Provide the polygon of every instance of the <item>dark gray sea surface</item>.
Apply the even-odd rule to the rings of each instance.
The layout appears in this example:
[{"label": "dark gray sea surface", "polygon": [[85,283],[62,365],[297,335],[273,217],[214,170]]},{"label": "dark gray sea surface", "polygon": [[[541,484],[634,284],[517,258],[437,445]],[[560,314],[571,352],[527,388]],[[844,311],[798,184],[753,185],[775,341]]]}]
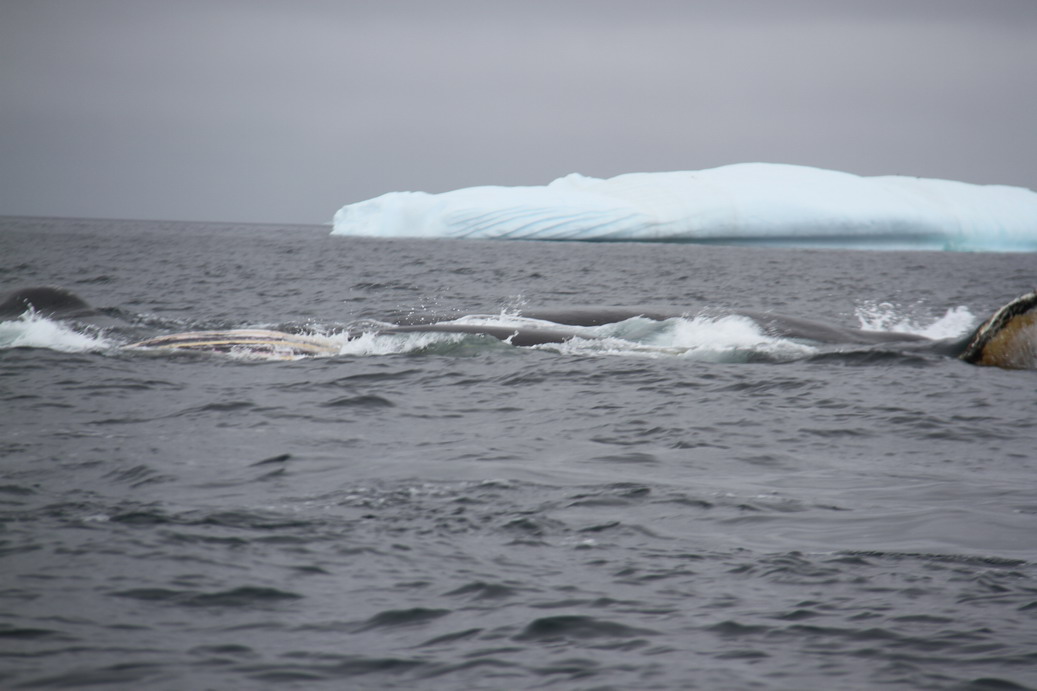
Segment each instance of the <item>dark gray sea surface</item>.
[{"label": "dark gray sea surface", "polygon": [[[931,351],[903,346],[827,346],[774,339],[709,314],[738,307],[809,317],[837,325],[907,329],[941,338],[958,336],[1037,281],[1035,255],[801,250],[680,245],[349,239],[328,236],[328,228],[0,218],[0,290],[50,284],[69,288],[101,312],[70,323],[30,314],[0,322],[0,684],[3,688],[296,689],[1037,689],[1037,372],[975,367]],[[574,305],[669,305],[688,313],[662,327],[630,322],[607,345],[520,348],[479,336],[382,336],[345,341],[340,355],[278,362],[212,354],[125,350],[124,346],[147,336],[186,330],[264,327],[336,336],[372,320],[427,311],[457,316]]]}]

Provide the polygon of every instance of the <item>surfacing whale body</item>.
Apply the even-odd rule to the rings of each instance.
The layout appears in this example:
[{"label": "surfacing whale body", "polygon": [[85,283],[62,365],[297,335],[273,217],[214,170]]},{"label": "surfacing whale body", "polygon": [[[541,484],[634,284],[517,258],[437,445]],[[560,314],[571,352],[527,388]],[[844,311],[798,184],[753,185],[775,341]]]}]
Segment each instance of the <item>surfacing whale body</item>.
[{"label": "surfacing whale body", "polygon": [[[730,313],[753,320],[767,335],[826,344],[902,344],[907,348],[919,348],[977,365],[1016,369],[1037,369],[1037,294],[1036,290],[1019,297],[1000,308],[965,338],[951,341],[932,340],[920,335],[832,326],[811,320],[762,312],[738,311]],[[637,317],[659,321],[687,315],[686,311],[615,307],[560,310],[523,310],[520,316],[537,322],[529,325],[466,323],[435,315],[419,315],[365,327],[347,335],[351,339],[367,334],[439,333],[485,335],[520,347],[563,343],[574,338],[596,338],[577,328],[619,323]],[[339,354],[340,345],[328,338],[262,329],[234,329],[215,331],[194,331],[163,335],[142,340],[124,346],[124,350],[185,351],[247,354],[253,357],[280,359]],[[58,319],[87,319],[94,315],[102,315],[77,296],[63,289],[45,287],[25,289],[11,294],[0,305],[0,318],[14,318],[29,310]]]},{"label": "surfacing whale body", "polygon": [[[827,325],[813,320],[752,311],[737,311],[730,313],[750,319],[770,336],[827,344],[901,344],[909,348],[920,348],[977,365],[1016,369],[1037,369],[1037,289],[1005,304],[964,339],[948,341],[934,340],[916,334],[867,330]],[[527,325],[468,323],[437,315],[419,315],[371,325],[347,335],[350,340],[367,333],[384,334],[433,333],[483,335],[521,347],[563,343],[574,338],[596,338],[577,328],[616,324],[636,317],[659,321],[688,315],[685,311],[623,307],[604,308],[594,307],[566,310],[523,310],[520,316],[537,322]],[[328,338],[263,329],[233,329],[229,330],[183,332],[152,337],[123,346],[127,350],[164,350],[246,354],[258,358],[283,359],[338,354],[340,345]],[[105,316],[73,293],[60,288],[38,287],[13,292],[0,305],[0,319],[17,317],[29,310],[51,318],[83,320]]]}]

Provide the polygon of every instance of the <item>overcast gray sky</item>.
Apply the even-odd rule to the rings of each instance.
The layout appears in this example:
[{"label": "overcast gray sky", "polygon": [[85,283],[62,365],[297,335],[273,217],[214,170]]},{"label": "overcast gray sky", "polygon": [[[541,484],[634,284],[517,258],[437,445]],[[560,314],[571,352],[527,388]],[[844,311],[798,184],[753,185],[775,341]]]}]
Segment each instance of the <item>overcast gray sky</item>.
[{"label": "overcast gray sky", "polygon": [[311,223],[327,222],[340,205],[396,190],[440,191],[481,184],[542,184],[570,172],[605,177],[627,172],[696,169],[747,161],[798,163],[867,174],[902,174],[1037,187],[1037,3],[1033,0],[626,0],[369,0],[0,0],[0,214]]}]

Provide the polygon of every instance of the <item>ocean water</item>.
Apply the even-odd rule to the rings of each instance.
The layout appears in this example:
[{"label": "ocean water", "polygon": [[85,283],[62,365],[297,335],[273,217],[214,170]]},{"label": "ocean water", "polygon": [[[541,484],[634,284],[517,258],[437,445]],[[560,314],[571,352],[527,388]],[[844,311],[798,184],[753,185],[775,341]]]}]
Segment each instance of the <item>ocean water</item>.
[{"label": "ocean water", "polygon": [[[671,245],[330,238],[328,228],[0,218],[0,290],[58,284],[100,309],[102,317],[69,323],[31,314],[0,322],[0,685],[4,688],[295,689],[1037,689],[1037,402],[1037,372],[974,367],[925,350],[812,344],[774,338],[716,310],[746,308],[944,338],[958,336],[1037,281],[1033,254],[838,251]],[[522,307],[669,305],[688,311],[685,319],[615,326],[610,339],[524,349],[481,337],[414,334],[344,340],[336,356],[272,362],[220,355],[126,351],[121,346],[151,335],[194,329],[264,327],[330,335],[376,320],[426,311],[474,319],[511,319]]]}]

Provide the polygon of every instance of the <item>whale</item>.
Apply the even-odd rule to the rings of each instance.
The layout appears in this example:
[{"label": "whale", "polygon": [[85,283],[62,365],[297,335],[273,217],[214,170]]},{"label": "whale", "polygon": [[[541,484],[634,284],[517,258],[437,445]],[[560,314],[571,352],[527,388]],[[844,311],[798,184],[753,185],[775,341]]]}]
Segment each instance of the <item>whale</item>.
[{"label": "whale", "polygon": [[[1008,369],[1037,369],[1037,289],[1007,302],[962,339],[938,340],[911,333],[878,331],[831,325],[811,319],[750,310],[733,310],[717,316],[736,315],[752,319],[767,335],[832,345],[845,344],[871,346],[891,343],[908,350],[921,349],[975,365]],[[537,323],[521,326],[458,322],[455,316],[436,314],[408,314],[386,322],[374,322],[346,335],[349,340],[369,333],[384,334],[435,333],[487,336],[520,347],[563,343],[574,338],[596,338],[580,328],[598,326],[639,318],[660,321],[689,315],[689,311],[671,308],[619,307],[590,306],[561,309],[524,309],[517,315]],[[292,359],[339,354],[339,342],[321,336],[263,329],[232,329],[181,332],[150,337],[122,346],[127,351],[190,351],[245,354],[266,359]],[[36,287],[12,292],[0,304],[0,319],[14,318],[28,311],[59,319],[85,320],[103,314],[70,291],[54,287]]]},{"label": "whale", "polygon": [[70,291],[59,287],[43,286],[22,289],[10,292],[0,304],[0,319],[9,319],[16,318],[28,311],[32,311],[43,316],[68,319],[94,315],[96,311],[84,300]]},{"label": "whale", "polygon": [[956,357],[973,364],[987,366],[995,366],[1007,369],[1037,369],[1037,289],[1004,305],[973,331],[969,338],[964,341],[965,347]]}]

